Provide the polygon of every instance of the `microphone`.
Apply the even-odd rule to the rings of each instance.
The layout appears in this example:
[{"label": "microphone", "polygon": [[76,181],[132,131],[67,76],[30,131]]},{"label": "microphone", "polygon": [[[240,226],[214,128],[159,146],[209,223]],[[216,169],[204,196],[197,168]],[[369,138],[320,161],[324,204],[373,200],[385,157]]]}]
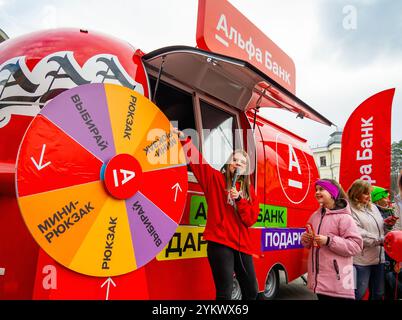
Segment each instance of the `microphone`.
[{"label": "microphone", "polygon": [[238,177],[240,173],[240,168],[237,167],[235,170],[232,182],[232,188],[234,188]]}]

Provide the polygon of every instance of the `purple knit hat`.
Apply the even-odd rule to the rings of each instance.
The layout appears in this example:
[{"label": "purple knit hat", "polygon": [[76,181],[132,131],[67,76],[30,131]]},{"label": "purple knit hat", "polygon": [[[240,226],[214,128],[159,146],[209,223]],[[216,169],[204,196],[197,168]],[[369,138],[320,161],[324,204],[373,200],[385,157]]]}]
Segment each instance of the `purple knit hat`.
[{"label": "purple knit hat", "polygon": [[314,184],[320,186],[330,193],[333,198],[336,199],[338,198],[340,191],[336,185],[327,180],[316,180],[318,181]]}]

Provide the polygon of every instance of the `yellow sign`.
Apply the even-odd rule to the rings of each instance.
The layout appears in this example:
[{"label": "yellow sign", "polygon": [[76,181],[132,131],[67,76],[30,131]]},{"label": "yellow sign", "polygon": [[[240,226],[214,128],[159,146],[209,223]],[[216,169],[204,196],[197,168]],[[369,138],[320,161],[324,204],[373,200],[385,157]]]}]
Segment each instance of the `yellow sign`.
[{"label": "yellow sign", "polygon": [[207,257],[207,242],[202,237],[205,227],[185,226],[179,226],[176,231],[172,238],[168,244],[156,257],[157,261],[182,259],[201,258]]}]

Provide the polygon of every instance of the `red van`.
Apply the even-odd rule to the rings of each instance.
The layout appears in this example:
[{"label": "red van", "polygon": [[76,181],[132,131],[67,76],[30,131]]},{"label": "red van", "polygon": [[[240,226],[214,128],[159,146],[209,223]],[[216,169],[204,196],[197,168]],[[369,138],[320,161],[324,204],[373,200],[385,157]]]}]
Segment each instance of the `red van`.
[{"label": "red van", "polygon": [[[299,240],[307,220],[317,206],[314,196],[314,182],[318,177],[318,171],[306,140],[258,115],[260,108],[280,108],[327,125],[332,123],[271,77],[249,62],[199,48],[180,46],[162,48],[145,54],[118,39],[86,30],[62,29],[35,33],[0,43],[0,241],[0,299],[213,299],[215,292],[212,277],[206,255],[206,243],[202,237],[208,210],[204,196],[192,172],[188,171],[188,187],[184,209],[179,226],[168,244],[147,264],[133,272],[113,277],[94,277],[72,271],[52,259],[33,239],[21,216],[15,184],[16,160],[20,143],[31,121],[44,105],[65,90],[89,83],[112,83],[133,89],[153,101],[172,123],[182,130],[195,130],[200,137],[199,147],[207,161],[217,168],[221,168],[232,149],[242,147],[250,154],[253,165],[252,181],[260,199],[260,214],[251,231],[257,253],[254,260],[261,298],[273,299],[279,290],[279,271],[283,271],[288,282],[306,273],[306,253]],[[233,298],[241,298],[240,289],[235,280]]]}]

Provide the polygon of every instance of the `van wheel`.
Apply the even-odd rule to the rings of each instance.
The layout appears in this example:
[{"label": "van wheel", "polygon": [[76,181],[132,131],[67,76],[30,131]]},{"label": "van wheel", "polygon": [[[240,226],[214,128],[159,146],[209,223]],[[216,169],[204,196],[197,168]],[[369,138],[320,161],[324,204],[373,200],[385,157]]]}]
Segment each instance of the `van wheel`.
[{"label": "van wheel", "polygon": [[233,287],[231,299],[234,300],[240,300],[242,299],[242,295],[241,290],[239,283],[235,277],[234,276],[233,283]]},{"label": "van wheel", "polygon": [[279,290],[280,281],[278,269],[274,267],[270,271],[267,277],[267,279],[265,285],[264,290],[262,293],[262,298],[265,300],[273,300],[276,296]]}]

